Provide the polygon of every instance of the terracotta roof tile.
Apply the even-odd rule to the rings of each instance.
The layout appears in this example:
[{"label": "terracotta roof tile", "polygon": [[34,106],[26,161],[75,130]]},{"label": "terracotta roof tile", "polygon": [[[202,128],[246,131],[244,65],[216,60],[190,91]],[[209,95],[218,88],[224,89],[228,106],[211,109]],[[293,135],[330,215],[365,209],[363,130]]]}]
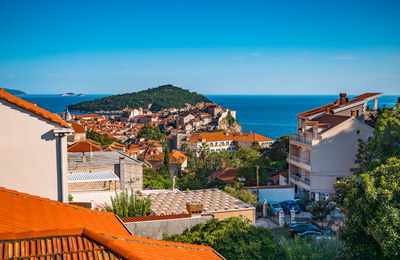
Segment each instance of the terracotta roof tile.
[{"label": "terracotta roof tile", "polygon": [[0,188],[0,259],[34,257],[38,258],[95,259],[113,259],[117,258],[134,259],[221,259],[211,247],[205,246],[155,240],[130,235],[123,225],[113,213],[92,210],[31,195],[11,190]]},{"label": "terracotta roof tile", "polygon": [[91,143],[87,141],[79,141],[69,146],[67,149],[68,152],[88,152],[101,151],[101,146],[96,145]]},{"label": "terracotta roof tile", "polygon": [[35,104],[28,102],[7,92],[3,89],[0,88],[0,98],[1,98],[19,107],[34,113],[62,126],[70,129],[69,125],[55,114],[48,111],[35,105]]},{"label": "terracotta roof tile", "polygon": [[72,121],[67,121],[68,125],[69,123],[73,129],[75,133],[86,133],[85,128],[83,126]]},{"label": "terracotta roof tile", "polygon": [[117,234],[129,234],[113,213],[92,210],[70,204],[58,202],[51,200],[3,188],[0,187],[0,240],[4,240],[30,238],[34,238],[52,236],[75,235],[82,231],[84,227],[89,227],[99,231],[116,233]]},{"label": "terracotta roof tile", "polygon": [[333,103],[322,106],[299,114],[296,116],[305,117],[312,117],[325,112],[325,113],[330,111],[333,110],[350,106],[356,103],[365,101],[365,102],[369,101],[367,100],[376,96],[378,97],[382,95],[381,93],[365,93],[354,97],[350,97],[351,100],[349,101],[344,104],[340,104],[340,102],[336,101]]}]

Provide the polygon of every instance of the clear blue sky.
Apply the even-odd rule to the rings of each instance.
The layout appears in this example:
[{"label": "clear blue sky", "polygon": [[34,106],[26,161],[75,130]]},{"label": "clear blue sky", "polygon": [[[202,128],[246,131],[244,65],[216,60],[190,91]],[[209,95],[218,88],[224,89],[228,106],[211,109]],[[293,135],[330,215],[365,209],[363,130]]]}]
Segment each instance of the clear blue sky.
[{"label": "clear blue sky", "polygon": [[344,91],[351,94],[362,92],[380,91],[386,94],[400,94],[400,1],[303,0],[299,1],[271,0],[249,1],[203,1],[80,1],[0,0],[0,87],[20,89],[30,93],[57,93],[64,92],[101,93],[125,93],[165,84],[172,84],[205,94],[336,94]]}]

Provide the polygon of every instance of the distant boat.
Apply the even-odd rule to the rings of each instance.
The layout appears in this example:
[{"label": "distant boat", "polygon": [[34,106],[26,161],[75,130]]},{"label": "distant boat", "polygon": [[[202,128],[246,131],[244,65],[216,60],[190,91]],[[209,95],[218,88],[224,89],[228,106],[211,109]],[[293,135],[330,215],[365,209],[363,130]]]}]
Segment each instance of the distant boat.
[{"label": "distant boat", "polygon": [[60,96],[76,96],[76,94],[74,93],[62,93],[64,94],[60,94]]}]

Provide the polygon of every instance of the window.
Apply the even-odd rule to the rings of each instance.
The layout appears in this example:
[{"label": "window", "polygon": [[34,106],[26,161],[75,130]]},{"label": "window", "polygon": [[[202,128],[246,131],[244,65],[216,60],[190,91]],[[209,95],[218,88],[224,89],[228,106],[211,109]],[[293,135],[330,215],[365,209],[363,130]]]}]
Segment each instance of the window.
[{"label": "window", "polygon": [[358,135],[360,135],[360,130],[357,130],[356,133]]}]

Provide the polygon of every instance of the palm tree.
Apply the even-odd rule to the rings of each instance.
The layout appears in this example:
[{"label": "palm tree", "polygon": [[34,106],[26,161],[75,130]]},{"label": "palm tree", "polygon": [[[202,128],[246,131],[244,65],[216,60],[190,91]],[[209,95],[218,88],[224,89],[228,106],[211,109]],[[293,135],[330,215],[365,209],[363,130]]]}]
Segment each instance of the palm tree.
[{"label": "palm tree", "polygon": [[205,161],[208,157],[210,153],[210,151],[209,147],[207,143],[203,142],[200,148],[199,153],[200,160],[204,163]]}]

